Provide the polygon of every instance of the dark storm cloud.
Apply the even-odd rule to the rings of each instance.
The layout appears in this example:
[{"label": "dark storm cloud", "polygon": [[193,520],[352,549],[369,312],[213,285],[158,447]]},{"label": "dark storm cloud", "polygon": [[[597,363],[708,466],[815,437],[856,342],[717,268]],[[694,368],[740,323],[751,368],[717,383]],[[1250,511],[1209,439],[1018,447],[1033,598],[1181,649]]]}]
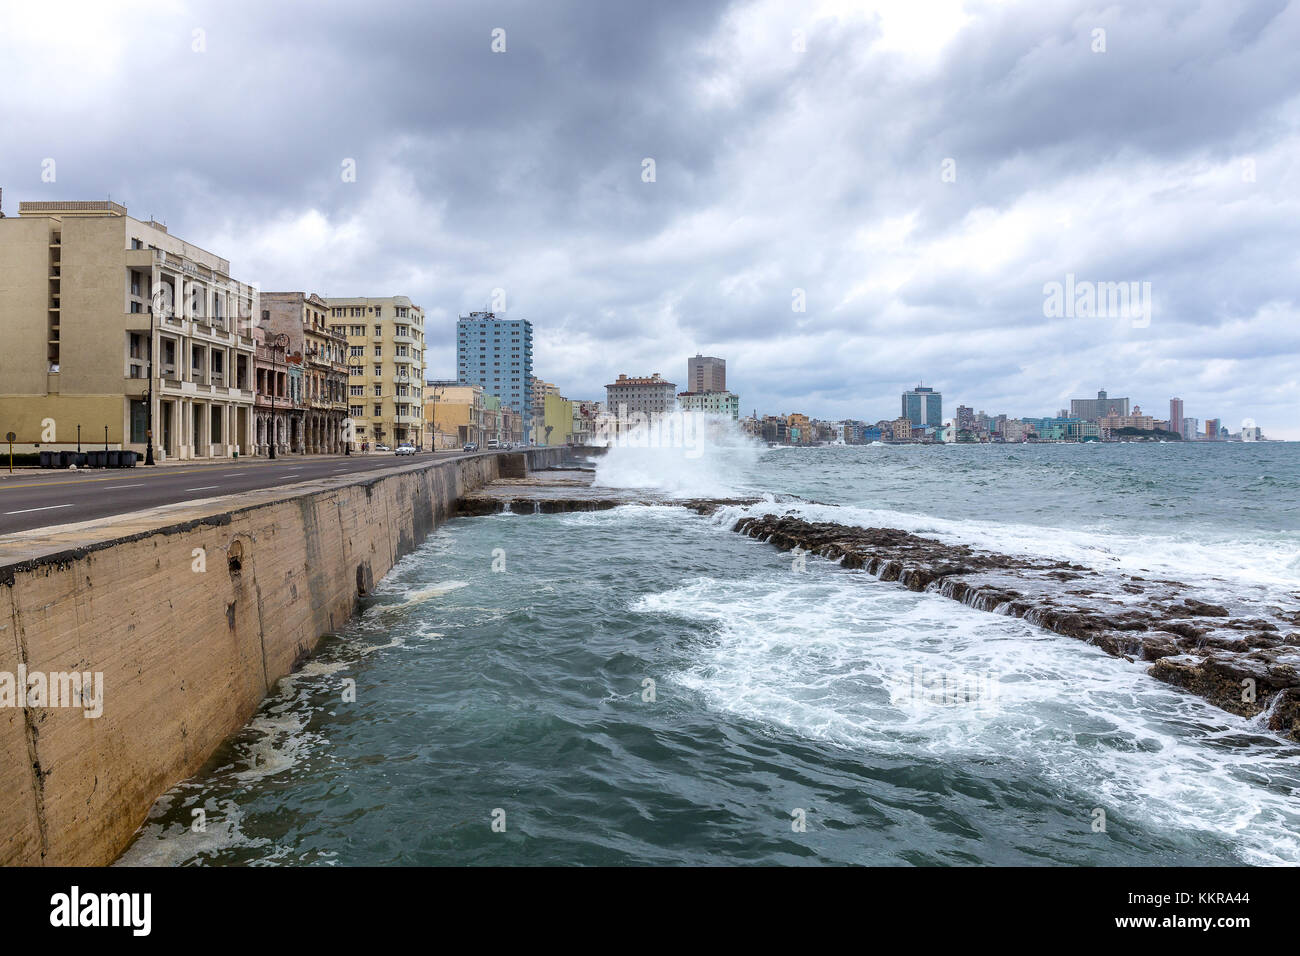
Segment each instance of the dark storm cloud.
[{"label": "dark storm cloud", "polygon": [[[687,353],[724,354],[744,408],[873,419],[897,414],[898,392],[923,377],[957,401],[990,411],[1047,415],[1100,387],[1134,396],[1159,414],[1178,393],[1193,416],[1258,419],[1268,432],[1300,437],[1296,295],[1300,4],[992,2],[916,4],[772,3],[245,4],[8,9],[0,48],[16,79],[0,91],[0,178],[11,214],[19,199],[115,197],[231,260],[238,275],[270,287],[410,295],[428,309],[431,375],[452,374],[451,322],[504,288],[510,312],[534,321],[538,374],[574,397],[596,397],[616,373],[660,371],[680,382]],[[1114,319],[1051,319],[1043,314],[1043,285],[1072,273],[1087,281],[1150,281],[1156,307],[1149,329]],[[41,183],[41,161],[57,159],[58,181]],[[495,27],[506,29],[507,53],[489,49]],[[657,163],[655,183],[641,181],[644,157]],[[357,182],[341,182],[343,161],[356,161]],[[795,289],[806,295],[807,312],[791,311]],[[1105,29],[1106,52],[1092,50],[1097,29]],[[956,181],[940,178],[951,158]]]}]

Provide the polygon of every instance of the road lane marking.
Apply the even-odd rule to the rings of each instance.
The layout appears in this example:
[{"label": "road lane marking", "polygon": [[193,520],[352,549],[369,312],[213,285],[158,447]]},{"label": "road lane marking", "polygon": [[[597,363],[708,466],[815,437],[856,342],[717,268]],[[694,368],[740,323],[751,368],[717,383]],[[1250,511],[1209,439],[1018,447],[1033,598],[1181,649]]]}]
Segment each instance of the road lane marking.
[{"label": "road lane marking", "polygon": [[71,504],[62,504],[58,505],[48,506],[6,512],[5,515],[15,515],[40,511],[71,507]]},{"label": "road lane marking", "polygon": [[134,483],[132,484],[124,484],[126,485],[113,484],[108,487],[115,489],[120,488],[143,487],[148,483]]},{"label": "road lane marking", "polygon": [[220,476],[221,477],[231,477],[245,475],[245,472],[240,472],[238,473],[227,473]]},{"label": "road lane marking", "polygon": [[209,486],[202,486],[191,488],[183,489],[187,491],[206,490],[217,488],[220,486],[218,485],[211,485]]}]

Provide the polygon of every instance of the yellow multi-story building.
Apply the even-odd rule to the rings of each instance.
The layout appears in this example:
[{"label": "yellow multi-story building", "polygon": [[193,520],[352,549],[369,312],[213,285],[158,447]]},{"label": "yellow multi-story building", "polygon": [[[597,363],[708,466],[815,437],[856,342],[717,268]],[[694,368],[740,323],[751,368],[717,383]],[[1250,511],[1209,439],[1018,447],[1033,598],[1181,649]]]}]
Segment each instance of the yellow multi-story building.
[{"label": "yellow multi-story building", "polygon": [[257,308],[257,290],[230,277],[230,262],[169,234],[165,225],[130,218],[124,205],[105,201],[20,202],[18,218],[0,218],[0,323],[6,334],[0,357],[0,432],[16,432],[20,449],[73,447],[79,425],[83,444],[104,442],[143,453],[151,440],[158,454],[181,459],[248,455],[252,450],[254,340],[250,331]]},{"label": "yellow multi-story building", "polygon": [[538,444],[560,446],[568,444],[572,439],[574,424],[574,403],[555,392],[546,392],[543,401],[544,412],[540,434],[537,439]]},{"label": "yellow multi-story building", "polygon": [[354,451],[366,442],[372,449],[378,444],[423,443],[424,313],[405,296],[384,297],[326,298],[330,327],[346,336],[348,351],[348,401]]}]

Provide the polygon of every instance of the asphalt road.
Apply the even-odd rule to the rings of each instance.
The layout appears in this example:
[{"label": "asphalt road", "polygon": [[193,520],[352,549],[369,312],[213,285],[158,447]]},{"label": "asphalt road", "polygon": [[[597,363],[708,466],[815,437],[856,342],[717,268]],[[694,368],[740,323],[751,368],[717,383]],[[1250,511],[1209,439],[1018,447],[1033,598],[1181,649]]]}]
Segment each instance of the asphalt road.
[{"label": "asphalt road", "polygon": [[465,452],[453,451],[398,457],[391,453],[372,453],[368,455],[291,457],[271,461],[264,459],[234,459],[163,466],[52,472],[24,469],[0,480],[0,534],[121,514],[155,506],[293,484],[319,478],[357,474],[421,461],[442,460],[465,456]]}]

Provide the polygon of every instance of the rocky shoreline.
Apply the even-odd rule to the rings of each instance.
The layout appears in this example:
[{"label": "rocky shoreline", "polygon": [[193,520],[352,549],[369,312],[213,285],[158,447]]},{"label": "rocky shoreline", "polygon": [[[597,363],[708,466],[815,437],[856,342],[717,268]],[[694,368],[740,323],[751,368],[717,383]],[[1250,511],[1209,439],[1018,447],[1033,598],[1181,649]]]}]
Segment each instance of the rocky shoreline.
[{"label": "rocky shoreline", "polygon": [[[1104,573],[1082,565],[987,551],[890,528],[862,528],[773,514],[741,516],[730,529],[789,551],[798,548],[915,591],[929,591],[985,611],[1016,617],[1055,633],[1091,643],[1113,656],[1148,665],[1148,675],[1198,695],[1232,714],[1261,720],[1270,730],[1300,741],[1300,593],[1293,607],[1229,607],[1203,600],[1185,583],[1160,578]],[[593,487],[590,474],[566,466],[544,476],[499,480],[459,499],[457,515],[472,516],[501,513],[534,514],[605,510],[626,505],[677,506],[708,516],[726,507],[754,505],[758,499],[680,499],[651,491]]]},{"label": "rocky shoreline", "polygon": [[[981,610],[1018,617],[1049,631],[1091,643],[1112,655],[1136,662],[1151,662],[1147,672],[1155,678],[1198,695],[1226,711],[1249,718],[1262,714],[1269,729],[1300,741],[1300,609],[1252,608],[1249,614],[1198,599],[1182,582],[1127,575],[1107,575],[1081,565],[994,553],[887,528],[859,528],[776,515],[742,516],[731,529],[788,551],[798,548],[913,590],[934,592]],[[690,502],[696,511],[715,510]]]}]

